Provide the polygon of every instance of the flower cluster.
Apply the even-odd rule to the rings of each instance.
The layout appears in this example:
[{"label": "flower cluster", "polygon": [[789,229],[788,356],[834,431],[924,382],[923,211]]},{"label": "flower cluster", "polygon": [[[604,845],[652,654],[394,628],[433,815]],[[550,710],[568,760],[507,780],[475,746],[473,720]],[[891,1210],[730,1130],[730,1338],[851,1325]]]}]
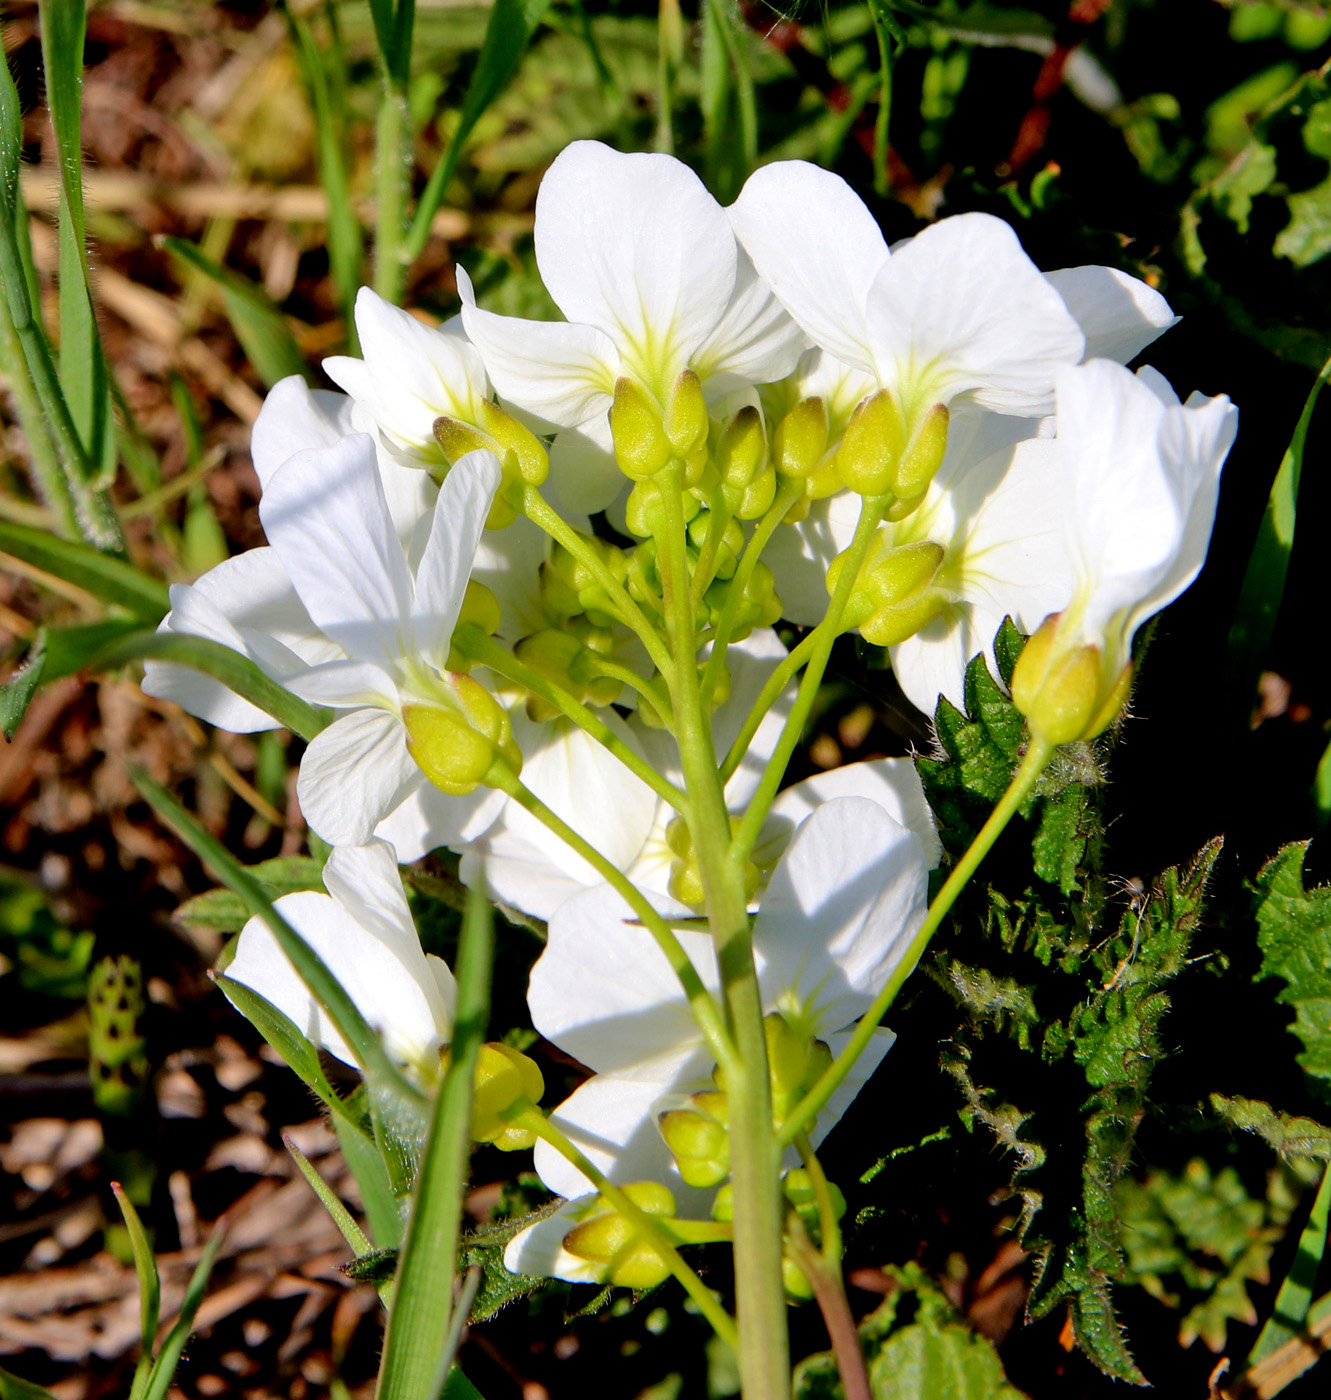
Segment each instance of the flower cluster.
[{"label": "flower cluster", "polygon": [[[483,310],[460,267],[461,316],[435,328],[363,291],[356,320],[365,358],[325,362],[343,396],[285,381],[271,393],[253,435],[268,543],[173,591],[165,629],[226,643],[291,692],[332,712],[301,761],[298,796],[310,828],[334,847],[321,893],[278,901],[409,1072],[428,1087],[452,1033],[450,974],[420,951],[396,868],[443,846],[504,905],[549,925],[529,991],[532,1025],[592,1074],[534,1133],[540,1177],[574,1204],[513,1240],[510,1268],[645,1285],[659,1261],[638,1232],[645,1211],[672,1240],[701,1239],[692,1210],[726,1221],[732,1170],[738,1223],[756,1103],[768,1139],[820,1083],[815,1115],[789,1119],[785,1168],[816,1147],[892,1043],[877,1031],[853,1065],[837,1059],[917,938],[940,848],[914,767],[904,758],[854,764],[781,790],[782,778],[835,638],[852,630],[887,652],[904,694],[929,715],[942,697],[961,704],[965,669],[1009,616],[1029,635],[1012,690],[1039,746],[1095,737],[1124,708],[1136,628],[1188,586],[1203,562],[1236,413],[1225,397],[1179,400],[1157,372],[1123,367],[1175,319],[1157,291],[1108,267],[1039,272],[1006,224],[983,214],[959,214],[889,249],[866,207],[839,178],[799,161],[765,166],[724,209],[680,161],[577,142],[552,164],[536,203],[536,261],[564,322],[531,322]],[[351,1054],[262,923],[245,929],[227,975],[260,994],[333,1055]],[[234,731],[274,725],[252,701],[181,665],[151,662],[144,688]],[[751,1075],[753,1045],[768,1062],[760,1085]]]}]

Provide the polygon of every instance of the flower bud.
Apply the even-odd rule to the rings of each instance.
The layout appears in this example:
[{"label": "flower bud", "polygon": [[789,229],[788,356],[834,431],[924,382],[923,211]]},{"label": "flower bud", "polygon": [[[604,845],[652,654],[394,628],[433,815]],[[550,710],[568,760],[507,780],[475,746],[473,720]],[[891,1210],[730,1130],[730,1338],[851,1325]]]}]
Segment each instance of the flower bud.
[{"label": "flower bud", "polygon": [[675,1158],[682,1178],[690,1185],[703,1188],[719,1185],[730,1173],[730,1148],[728,1128],[728,1097],[723,1093],[713,1090],[692,1095],[685,1106],[661,1113],[657,1120],[663,1137]]},{"label": "flower bud", "polygon": [[[775,590],[773,574],[769,566],[759,560],[754,568],[735,612],[732,641],[741,641],[749,635],[754,627],[772,626],[782,616],[782,603]],[[706,625],[714,626],[718,623],[732,584],[730,580],[716,580],[705,590],[703,602],[707,610]]]},{"label": "flower bud", "polygon": [[[950,416],[946,405],[936,404],[926,415],[900,459],[891,488],[897,499],[892,509],[896,510],[909,503],[911,510],[922,501],[932,480],[942,464],[947,444]],[[903,517],[889,513],[892,519]]]},{"label": "flower bud", "polygon": [[549,460],[547,449],[535,434],[492,401],[485,400],[480,404],[479,415],[482,425],[498,446],[497,452],[505,476],[515,475],[528,485],[539,486],[548,478]]},{"label": "flower bud", "polygon": [[739,496],[737,501],[731,504],[735,514],[741,520],[748,521],[758,519],[765,515],[774,502],[777,489],[777,478],[775,470],[768,466],[754,478]]},{"label": "flower bud", "polygon": [[515,1049],[500,1042],[490,1042],[480,1046],[476,1069],[472,1117],[472,1136],[475,1141],[489,1143],[505,1151],[523,1150],[532,1146],[537,1138],[530,1129],[509,1124],[507,1117],[539,1102],[544,1092],[543,1077],[535,1062]]},{"label": "flower bud", "polygon": [[828,407],[825,400],[819,397],[810,397],[798,402],[777,425],[772,442],[772,461],[776,471],[786,477],[807,478],[818,466],[827,448],[829,431]]},{"label": "flower bud", "polygon": [[[632,489],[626,503],[626,523],[630,533],[643,538],[652,536],[665,526],[660,516],[662,504],[660,492],[664,488],[656,481],[640,481]],[[685,490],[681,498],[683,517],[686,523],[692,520],[702,508],[702,504],[689,490]]]},{"label": "flower bud", "polygon": [[662,415],[642,388],[626,377],[617,381],[609,417],[616,458],[621,470],[633,481],[646,481],[663,468],[675,455],[662,423]]},{"label": "flower bud", "polygon": [[[543,595],[558,615],[568,617],[580,612],[599,615],[594,619],[597,625],[606,625],[615,615],[616,609],[604,587],[588,564],[558,543],[553,543],[548,571],[555,577],[548,582],[542,579]],[[583,532],[577,532],[585,548],[596,555],[606,570],[616,582],[623,584],[628,572],[628,556],[622,549]],[[562,590],[555,585],[555,579],[563,586]]]},{"label": "flower bud", "polygon": [[880,389],[863,400],[852,415],[835,458],[837,472],[847,488],[865,497],[879,496],[893,489],[901,457],[906,445],[906,425],[898,403],[887,389]]},{"label": "flower bud", "polygon": [[[788,1171],[782,1181],[782,1191],[788,1202],[803,1215],[810,1206],[814,1210],[813,1221],[817,1221],[817,1201],[812,1178],[807,1170],[801,1167]],[[828,1182],[828,1189],[835,1218],[839,1221],[844,1217],[847,1208],[844,1194],[834,1183]]]},{"label": "flower bud", "polygon": [[717,1192],[712,1204],[711,1215],[714,1220],[723,1223],[732,1222],[734,1218],[734,1195],[732,1183],[725,1183]]},{"label": "flower bud", "polygon": [[813,1289],[802,1269],[794,1260],[787,1256],[782,1259],[782,1275],[783,1285],[789,1302],[802,1303],[811,1300],[814,1295]]},{"label": "flower bud", "polygon": [[503,529],[512,524],[521,508],[521,475],[517,456],[502,443],[475,425],[445,415],[434,419],[433,434],[451,466],[470,452],[483,449],[494,453],[500,465],[502,479],[486,518],[486,528],[493,530]]},{"label": "flower bud", "polygon": [[830,1049],[825,1043],[795,1030],[780,1013],[772,1013],[763,1018],[768,1055],[774,1118],[778,1125],[832,1063]]},{"label": "flower bud", "polygon": [[454,797],[469,795],[485,782],[487,774],[498,760],[505,763],[516,772],[521,769],[521,754],[514,742],[507,713],[480,683],[466,675],[450,672],[445,677],[453,704],[408,704],[403,711],[409,753],[432,783]]},{"label": "flower bud", "polygon": [[725,426],[716,450],[716,466],[721,480],[726,486],[740,490],[747,488],[764,467],[767,455],[767,445],[762,416],[756,407],[749,405],[740,409]]},{"label": "flower bud", "polygon": [[[745,538],[743,530],[737,521],[729,520],[722,532],[713,560],[713,577],[727,580],[733,576],[740,554],[744,548]],[[688,536],[690,544],[699,550],[703,548],[717,519],[715,512],[701,511],[688,525]]]},{"label": "flower bud", "polygon": [[[467,582],[462,605],[454,630],[454,635],[464,626],[476,626],[487,636],[493,636],[501,624],[502,618],[500,606],[495,596],[487,586],[473,579]],[[445,668],[451,672],[468,672],[473,661],[451,645]]]},{"label": "flower bud", "polygon": [[[842,617],[845,630],[857,629],[874,645],[890,647],[915,634],[946,605],[946,595],[933,584],[945,558],[945,547],[925,540],[894,547],[886,530],[876,535]],[[842,553],[830,564],[826,581],[829,594],[835,592],[843,572],[846,555]]]},{"label": "flower bud", "polygon": [[[564,1247],[570,1254],[606,1266],[601,1281],[640,1290],[656,1286],[669,1276],[670,1269],[650,1244],[642,1240],[636,1226],[620,1214],[602,1197],[597,1197],[579,1224],[564,1237]],[[674,1198],[664,1186],[654,1182],[637,1182],[622,1187],[624,1194],[646,1214],[668,1220],[675,1212]]]},{"label": "flower bud", "polygon": [[1033,736],[1054,746],[1095,737],[1111,724],[1124,707],[1130,687],[1132,668],[1130,663],[1116,676],[1106,676],[1101,650],[1094,645],[1069,643],[1059,637],[1060,614],[1052,614],[1027,641],[1014,669],[1011,689],[1014,704],[1027,719]]},{"label": "flower bud", "polygon": [[663,421],[664,430],[675,456],[686,461],[695,454],[700,444],[705,446],[709,428],[708,413],[699,378],[691,369],[685,369],[678,378],[669,396]]}]

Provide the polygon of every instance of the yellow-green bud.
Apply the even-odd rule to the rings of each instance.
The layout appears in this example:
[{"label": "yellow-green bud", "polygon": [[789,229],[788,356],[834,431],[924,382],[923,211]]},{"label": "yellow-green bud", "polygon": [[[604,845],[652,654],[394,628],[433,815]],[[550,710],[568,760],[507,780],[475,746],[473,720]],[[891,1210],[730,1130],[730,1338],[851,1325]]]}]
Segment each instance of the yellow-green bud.
[{"label": "yellow-green bud", "polygon": [[890,391],[881,389],[862,400],[853,413],[836,456],[836,469],[846,487],[863,496],[879,496],[893,488],[901,456],[906,446],[906,424],[900,408]]},{"label": "yellow-green bud", "polygon": [[[790,1170],[782,1180],[782,1191],[789,1203],[802,1213],[809,1207],[817,1208],[817,1198],[812,1178],[807,1170],[801,1167]],[[834,1217],[839,1221],[845,1216],[846,1204],[843,1192],[833,1183],[829,1182],[827,1186],[832,1205]]]},{"label": "yellow-green bud", "polygon": [[486,518],[486,529],[500,530],[512,524],[521,508],[521,491],[517,458],[489,433],[472,424],[444,415],[435,419],[433,426],[434,437],[451,466],[470,452],[482,449],[494,452],[500,464],[502,479]]},{"label": "yellow-green bud", "polygon": [[819,465],[827,448],[829,431],[828,407],[822,397],[810,397],[798,402],[777,425],[772,441],[772,463],[780,475],[802,479],[808,477]]},{"label": "yellow-green bud", "polygon": [[738,518],[745,521],[758,519],[765,515],[772,505],[777,491],[777,478],[775,470],[769,466],[755,476],[732,506]]},{"label": "yellow-green bud", "polygon": [[[644,538],[654,534],[664,526],[658,515],[662,506],[660,491],[664,488],[654,481],[639,481],[631,490],[626,503],[626,523],[630,533]],[[683,517],[686,522],[691,521],[702,508],[702,504],[689,490],[685,490],[681,498]]]},{"label": "yellow-green bud", "polygon": [[489,692],[470,676],[451,672],[445,677],[455,705],[409,704],[403,709],[408,751],[429,780],[441,790],[455,796],[467,796],[484,783],[495,762],[502,761],[515,772],[521,769],[522,756],[513,738],[508,715]]},{"label": "yellow-green bud", "polygon": [[[478,627],[488,636],[493,636],[501,624],[502,616],[499,603],[490,589],[478,581],[468,580],[463,601],[454,631],[469,624]],[[445,668],[452,672],[468,672],[473,661],[451,646]]]},{"label": "yellow-green bud", "polygon": [[[549,566],[542,565],[542,590],[544,598],[558,615],[567,617],[582,611],[599,614],[597,625],[607,624],[615,610],[602,584],[589,566],[559,543],[552,545]],[[627,553],[617,547],[583,532],[577,532],[585,548],[596,555],[606,570],[617,583],[623,583],[627,575],[629,564]]]},{"label": "yellow-green bud", "polygon": [[794,1260],[787,1256],[782,1259],[782,1278],[785,1291],[789,1302],[802,1303],[811,1300],[814,1295],[813,1289],[802,1269]]},{"label": "yellow-green bud", "polygon": [[891,488],[897,498],[887,513],[890,520],[898,520],[913,511],[923,500],[933,479],[943,462],[947,444],[950,416],[946,405],[936,404],[926,415],[901,457]]},{"label": "yellow-green bud", "polygon": [[1128,664],[1117,676],[1106,676],[1100,648],[1086,644],[1067,644],[1058,636],[1061,614],[1052,614],[1026,642],[1012,675],[1012,702],[1027,719],[1032,734],[1046,743],[1057,745],[1094,738],[1112,723],[1122,710],[1131,687],[1132,665]]},{"label": "yellow-green bud", "polygon": [[538,1103],[544,1092],[544,1081],[538,1066],[529,1058],[501,1041],[482,1044],[478,1052],[472,1113],[472,1136],[475,1141],[489,1143],[505,1151],[523,1150],[532,1146],[537,1138],[529,1128],[511,1125],[508,1117]]},{"label": "yellow-green bud", "polygon": [[[890,647],[917,633],[945,606],[947,599],[933,584],[947,554],[943,546],[925,540],[893,547],[887,531],[880,532],[875,538],[842,617],[845,630],[859,629],[864,637],[874,645]],[[835,592],[844,570],[846,555],[842,553],[830,564],[826,581],[829,594]]]},{"label": "yellow-green bud", "polygon": [[724,1093],[713,1090],[691,1095],[690,1106],[669,1110],[659,1115],[658,1123],[663,1137],[675,1158],[682,1178],[690,1185],[703,1188],[719,1185],[730,1173],[730,1148],[728,1128],[728,1099]]},{"label": "yellow-green bud", "polygon": [[685,369],[678,378],[669,396],[663,421],[664,430],[676,457],[687,460],[695,453],[700,444],[705,446],[709,428],[708,412],[699,378],[691,369]]},{"label": "yellow-green bud", "polygon": [[543,484],[549,474],[549,458],[545,446],[535,434],[492,401],[484,400],[479,409],[480,422],[498,446],[498,453],[505,475],[516,474],[526,483],[536,487]]},{"label": "yellow-green bud", "polygon": [[[635,1225],[617,1212],[603,1197],[598,1197],[580,1223],[564,1237],[564,1247],[570,1254],[606,1266],[602,1281],[639,1290],[656,1286],[669,1276],[670,1270],[651,1245],[643,1241]],[[676,1213],[673,1195],[663,1186],[653,1181],[624,1185],[623,1192],[645,1214],[667,1220]]]},{"label": "yellow-green bud", "polygon": [[725,1183],[717,1192],[712,1204],[711,1213],[713,1220],[724,1223],[734,1221],[734,1195],[732,1183]]},{"label": "yellow-green bud", "polygon": [[617,381],[609,418],[617,461],[623,472],[632,480],[643,481],[652,477],[666,465],[675,454],[663,426],[661,413],[641,387],[626,377]]},{"label": "yellow-green bud", "polygon": [[[744,532],[739,523],[732,519],[727,522],[716,548],[713,564],[713,577],[727,580],[733,576],[739,556],[745,545]],[[699,550],[703,548],[717,519],[713,511],[701,511],[688,525],[688,536],[690,544]]]},{"label": "yellow-green bud", "polygon": [[742,408],[728,421],[721,435],[716,452],[716,466],[722,482],[728,487],[742,490],[747,487],[763,469],[767,455],[767,445],[762,416],[758,409],[750,405]]},{"label": "yellow-green bud", "polygon": [[[782,603],[774,588],[774,577],[769,566],[759,560],[754,568],[735,612],[732,641],[741,641],[751,633],[753,627],[772,626],[782,616]],[[705,591],[706,625],[714,626],[718,623],[732,584],[730,580],[715,580]]]},{"label": "yellow-green bud", "polygon": [[[676,816],[668,824],[666,834],[667,845],[674,857],[668,883],[668,891],[671,897],[680,903],[699,908],[704,904],[704,890],[691,834],[684,818]],[[744,870],[746,898],[753,898],[761,878],[761,871],[753,861],[746,861]],[[731,835],[737,832],[741,823],[741,818],[732,816],[730,820]]]}]

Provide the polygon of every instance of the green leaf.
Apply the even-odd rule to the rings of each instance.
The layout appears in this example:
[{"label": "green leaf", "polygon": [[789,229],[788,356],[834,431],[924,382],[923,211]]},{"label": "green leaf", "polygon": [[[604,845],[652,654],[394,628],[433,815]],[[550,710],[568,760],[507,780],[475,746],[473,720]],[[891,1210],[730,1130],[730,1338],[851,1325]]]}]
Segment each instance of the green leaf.
[{"label": "green leaf", "polygon": [[146,1386],[153,1365],[153,1353],[160,1311],[160,1277],[151,1244],[133,1203],[118,1182],[112,1182],[112,1189],[122,1214],[130,1242],[139,1285],[141,1324],[141,1350],[130,1391],[130,1400],[140,1400]]},{"label": "green leaf", "polygon": [[84,589],[109,605],[121,607],[150,624],[156,624],[170,609],[167,587],[119,558],[108,555],[79,542],[61,539],[43,530],[0,519],[0,549]]},{"label": "green leaf", "polygon": [[1304,891],[1302,869],[1308,843],[1298,843],[1287,846],[1261,870],[1256,883],[1258,943],[1262,953],[1261,977],[1278,977],[1286,983],[1276,999],[1294,1008],[1296,1018],[1290,1029],[1305,1045],[1297,1063],[1318,1082],[1323,1098],[1331,1096],[1331,1011],[1331,886]]},{"label": "green leaf", "polygon": [[435,1400],[452,1363],[457,1340],[449,1347],[459,1225],[471,1145],[471,1116],[479,1051],[489,1022],[494,943],[493,912],[482,886],[473,886],[463,921],[457,965],[457,1000],[449,1065],[434,1108],[401,1255],[377,1392],[379,1400]]},{"label": "green leaf", "polygon": [[1309,1118],[1280,1113],[1265,1102],[1241,1097],[1228,1098],[1219,1094],[1211,1094],[1209,1101],[1212,1110],[1232,1126],[1259,1136],[1285,1161],[1302,1158],[1331,1163],[1331,1128]]},{"label": "green leaf", "polygon": [[226,1221],[224,1217],[215,1228],[192,1274],[178,1317],[155,1360],[144,1390],[144,1400],[165,1400],[181,1355],[192,1330],[195,1316],[202,1301],[213,1266],[224,1238]]},{"label": "green leaf", "polygon": [[[272,902],[287,894],[302,891],[323,891],[322,863],[310,856],[287,856],[273,858],[246,868],[250,876],[257,883]],[[244,901],[230,889],[218,888],[194,897],[179,905],[173,917],[177,923],[190,924],[224,933],[240,932],[250,916]]]},{"label": "green leaf", "polygon": [[1246,716],[1256,690],[1258,674],[1278,618],[1294,542],[1301,477],[1306,440],[1319,395],[1331,372],[1331,359],[1327,360],[1312,386],[1269,493],[1258,535],[1248,562],[1227,645],[1225,664],[1226,684]]},{"label": "green leaf", "polygon": [[471,1318],[473,1322],[484,1321],[511,1303],[528,1296],[545,1286],[546,1279],[513,1274],[506,1269],[503,1262],[504,1249],[509,1241],[522,1230],[554,1213],[563,1202],[555,1200],[537,1210],[479,1227],[462,1238],[458,1261],[460,1269],[480,1268],[482,1277],[472,1305]]},{"label": "green leaf", "polygon": [[465,145],[477,123],[513,77],[523,53],[549,7],[551,0],[495,0],[481,48],[448,149],[435,167],[420,198],[411,229],[405,241],[403,255],[407,261],[414,261],[423,251],[429,235],[430,224],[445,195],[458,166]]},{"label": "green leaf", "polygon": [[166,632],[139,632],[113,644],[95,656],[90,664],[101,670],[109,670],[139,659],[150,658],[191,667],[214,678],[273,717],[277,722],[308,741],[321,732],[331,720],[331,713],[311,705],[270,678],[248,657],[214,640],[185,634]]},{"label": "green leaf", "polygon": [[41,0],[40,9],[45,84],[60,169],[60,203],[58,229],[60,344],[59,355],[60,383],[91,474],[102,484],[109,484],[115,470],[115,443],[112,428],[112,398],[109,376],[90,291],[82,181],[81,96],[87,4],[80,0]]},{"label": "green leaf", "polygon": [[1305,1328],[1314,1297],[1314,1288],[1327,1242],[1328,1217],[1331,1212],[1331,1166],[1324,1171],[1309,1217],[1301,1234],[1294,1259],[1278,1293],[1272,1316],[1267,1320],[1248,1358],[1248,1366],[1256,1364],[1283,1345],[1300,1336]]},{"label": "green leaf", "polygon": [[42,679],[44,684],[83,670],[110,646],[136,633],[146,633],[143,618],[112,616],[96,622],[44,629],[46,651]]},{"label": "green leaf", "polygon": [[482,1395],[457,1365],[453,1365],[449,1372],[440,1395],[440,1400],[483,1400]]},{"label": "green leaf", "polygon": [[314,1166],[288,1135],[284,1135],[284,1144],[307,1182],[315,1192],[356,1257],[358,1261],[379,1253],[357,1224],[339,1197],[323,1179]]},{"label": "green leaf", "polygon": [[221,293],[227,315],[245,354],[266,386],[271,388],[280,380],[293,375],[309,378],[306,361],[285,318],[262,289],[243,276],[214,262],[194,244],[176,237],[164,236],[160,244],[181,262],[217,286]]},{"label": "green leaf", "polygon": [[1291,194],[1287,198],[1290,214],[1289,222],[1276,237],[1273,248],[1276,255],[1288,259],[1299,267],[1307,266],[1325,257],[1331,250],[1331,176],[1311,188]]},{"label": "green leaf", "polygon": [[40,1386],[16,1376],[0,1367],[0,1400],[56,1400],[51,1392]]},{"label": "green leaf", "polygon": [[324,1075],[316,1049],[285,1014],[253,989],[222,974],[214,977],[218,986],[241,1014],[258,1030],[265,1040],[282,1058],[286,1065],[336,1114],[348,1114],[341,1100]]},{"label": "green leaf", "polygon": [[8,742],[12,740],[42,679],[46,657],[46,641],[45,630],[40,628],[25,658],[9,678],[0,683],[0,730]]}]

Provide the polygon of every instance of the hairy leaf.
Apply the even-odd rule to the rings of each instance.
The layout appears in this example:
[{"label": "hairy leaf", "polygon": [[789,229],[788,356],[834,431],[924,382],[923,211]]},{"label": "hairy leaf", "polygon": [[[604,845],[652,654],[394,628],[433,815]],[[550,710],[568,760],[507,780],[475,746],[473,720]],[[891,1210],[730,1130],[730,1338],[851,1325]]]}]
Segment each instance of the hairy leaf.
[{"label": "hairy leaf", "polygon": [[[299,891],[323,891],[322,863],[310,856],[285,856],[263,861],[247,868],[249,874],[258,884],[267,898],[273,901],[284,895]],[[224,933],[239,932],[251,916],[245,901],[232,890],[222,887],[196,896],[179,905],[173,917],[176,922],[194,925]]]}]

